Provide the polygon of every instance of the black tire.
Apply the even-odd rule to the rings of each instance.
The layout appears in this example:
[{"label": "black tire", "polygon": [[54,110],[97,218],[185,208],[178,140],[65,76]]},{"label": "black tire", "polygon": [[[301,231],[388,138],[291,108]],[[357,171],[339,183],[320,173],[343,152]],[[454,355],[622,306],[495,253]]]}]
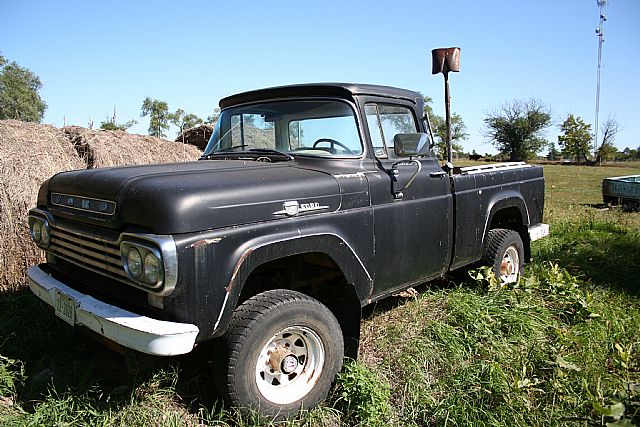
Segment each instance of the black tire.
[{"label": "black tire", "polygon": [[523,271],[524,261],[524,246],[520,236],[515,230],[495,228],[489,231],[486,241],[484,250],[483,261],[486,265],[491,266],[494,273],[502,283],[514,283],[518,281]]},{"label": "black tire", "polygon": [[336,376],[342,365],[344,351],[343,336],[338,322],[332,312],[318,301],[298,292],[280,289],[267,291],[250,298],[235,310],[225,337],[225,362],[223,366],[213,366],[218,372],[218,385],[222,395],[229,405],[242,409],[250,409],[275,418],[284,418],[295,414],[302,408],[311,408],[326,397]]}]

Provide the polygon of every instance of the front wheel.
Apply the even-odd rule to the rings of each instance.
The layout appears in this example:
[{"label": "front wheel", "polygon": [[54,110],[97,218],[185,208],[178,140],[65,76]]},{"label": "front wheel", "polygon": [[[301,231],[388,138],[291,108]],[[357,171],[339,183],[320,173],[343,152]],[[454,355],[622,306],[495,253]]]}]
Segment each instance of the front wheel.
[{"label": "front wheel", "polygon": [[224,371],[219,384],[228,403],[235,407],[254,409],[268,416],[285,417],[295,414],[299,409],[312,407],[325,398],[337,373],[341,368],[344,351],[342,333],[336,318],[326,307],[316,300],[298,292],[287,290],[271,290],[252,297],[237,308],[233,315],[226,336],[226,367],[213,367]]},{"label": "front wheel", "polygon": [[486,242],[484,251],[483,260],[487,265],[491,266],[494,273],[500,280],[504,284],[517,282],[522,274],[524,263],[524,246],[519,234],[515,230],[495,228],[489,231]]}]

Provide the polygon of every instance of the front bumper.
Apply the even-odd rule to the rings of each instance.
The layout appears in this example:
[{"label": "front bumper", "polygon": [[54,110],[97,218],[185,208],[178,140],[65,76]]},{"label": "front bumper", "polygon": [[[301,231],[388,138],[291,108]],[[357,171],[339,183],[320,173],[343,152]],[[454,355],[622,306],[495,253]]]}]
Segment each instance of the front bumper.
[{"label": "front bumper", "polygon": [[56,300],[60,294],[70,298],[75,302],[75,312],[72,318],[74,325],[83,326],[110,340],[128,348],[152,355],[161,355],[166,356],[184,354],[189,352],[193,349],[199,330],[197,325],[157,320],[127,311],[76,291],[48,274],[38,266],[32,266],[27,271],[28,284],[32,292],[50,306],[56,307]]}]

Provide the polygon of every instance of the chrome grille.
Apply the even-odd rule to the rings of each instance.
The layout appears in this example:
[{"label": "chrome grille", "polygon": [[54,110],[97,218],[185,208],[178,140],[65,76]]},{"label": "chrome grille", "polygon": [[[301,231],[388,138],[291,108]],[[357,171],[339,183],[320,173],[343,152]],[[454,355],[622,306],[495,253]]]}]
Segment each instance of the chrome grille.
[{"label": "chrome grille", "polygon": [[57,226],[51,226],[51,245],[48,250],[64,260],[119,281],[129,283],[128,276],[124,270],[119,248],[119,244],[116,242],[105,240],[86,234],[70,230]]}]

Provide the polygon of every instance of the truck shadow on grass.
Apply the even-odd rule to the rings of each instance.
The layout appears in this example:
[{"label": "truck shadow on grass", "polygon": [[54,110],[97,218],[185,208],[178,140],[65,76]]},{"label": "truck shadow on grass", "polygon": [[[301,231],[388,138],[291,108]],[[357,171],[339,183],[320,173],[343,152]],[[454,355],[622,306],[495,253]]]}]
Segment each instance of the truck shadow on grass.
[{"label": "truck shadow on grass", "polygon": [[109,349],[102,344],[75,331],[57,317],[26,289],[20,291],[0,293],[0,356],[15,362],[9,369],[16,384],[14,402],[28,413],[38,412],[38,406],[51,399],[61,399],[63,395],[74,401],[86,403],[107,417],[110,412],[115,414],[132,402],[134,396],[155,391],[166,396],[169,391],[169,400],[182,406],[185,416],[196,413],[204,407],[209,414],[215,414],[221,410],[220,400],[213,386],[212,369],[210,362],[211,350],[208,346],[197,349],[187,355],[169,358],[145,356],[129,357]]},{"label": "truck shadow on grass", "polygon": [[[25,289],[17,291],[0,293],[0,356],[17,362],[13,369],[16,382],[14,402],[26,412],[22,416],[25,425],[34,420],[65,423],[66,416],[78,417],[79,426],[112,419],[127,411],[155,411],[143,407],[146,403],[169,414],[178,412],[185,425],[198,418],[234,423],[236,413],[226,410],[215,388],[213,371],[214,365],[215,343],[202,345],[187,355],[172,357],[155,357],[138,354],[134,356],[120,354],[108,348],[104,344],[75,331],[55,315],[52,310]],[[391,311],[416,296],[391,296],[366,308],[363,314],[364,318],[383,311]],[[452,283],[445,279],[416,287],[418,294],[428,287],[447,288]],[[95,415],[76,415],[87,409]],[[75,413],[65,415],[64,410]]]},{"label": "truck shadow on grass", "polygon": [[597,286],[606,287],[633,295],[640,295],[640,232],[613,222],[586,220],[580,223],[570,222],[553,226],[552,235],[535,243],[533,247],[533,257],[536,262],[553,262],[568,270],[572,274],[582,278]]},{"label": "truck shadow on grass", "polygon": [[372,318],[381,313],[385,313],[395,309],[418,297],[428,290],[437,290],[450,289],[456,287],[461,283],[465,283],[469,281],[469,277],[466,269],[461,269],[449,274],[445,277],[437,279],[417,285],[405,291],[398,292],[366,306],[362,310],[362,320],[367,320]]},{"label": "truck shadow on grass", "polygon": [[598,203],[581,205],[587,208],[592,208],[601,211],[616,211],[628,213],[632,212],[636,212],[640,211],[640,203],[636,202],[625,202],[618,204]]},{"label": "truck shadow on grass", "polygon": [[[56,316],[51,309],[26,289],[0,293],[0,356],[17,362],[14,370],[16,386],[14,402],[25,411],[23,424],[42,419],[64,423],[64,407],[71,407],[70,412],[88,408],[96,413],[76,422],[80,425],[89,425],[97,420],[111,419],[135,406],[164,399],[167,403],[160,403],[160,410],[165,406],[168,413],[179,411],[184,418],[199,418],[235,423],[235,412],[226,410],[215,388],[214,365],[216,343],[208,343],[198,347],[189,354],[175,357],[156,357],[133,353],[122,355],[89,337],[74,330]],[[369,306],[362,312],[365,318],[373,314],[392,310],[412,299],[427,288],[444,288],[452,285],[445,279],[418,286],[415,294],[392,296]]]}]

